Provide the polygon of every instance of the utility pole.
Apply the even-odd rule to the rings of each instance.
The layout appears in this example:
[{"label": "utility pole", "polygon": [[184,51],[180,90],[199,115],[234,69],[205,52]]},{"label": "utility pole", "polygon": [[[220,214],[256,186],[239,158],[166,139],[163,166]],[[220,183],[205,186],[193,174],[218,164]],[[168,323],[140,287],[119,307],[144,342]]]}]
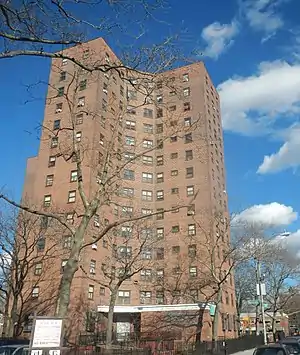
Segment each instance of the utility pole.
[{"label": "utility pole", "polygon": [[257,291],[259,298],[261,312],[262,316],[263,330],[264,344],[268,344],[267,343],[266,324],[265,321],[264,302],[264,297],[263,293],[265,290],[264,288],[263,290],[262,283],[263,279],[261,273],[261,267],[260,262],[261,261],[257,260],[257,269],[256,267],[257,275],[258,289]]}]

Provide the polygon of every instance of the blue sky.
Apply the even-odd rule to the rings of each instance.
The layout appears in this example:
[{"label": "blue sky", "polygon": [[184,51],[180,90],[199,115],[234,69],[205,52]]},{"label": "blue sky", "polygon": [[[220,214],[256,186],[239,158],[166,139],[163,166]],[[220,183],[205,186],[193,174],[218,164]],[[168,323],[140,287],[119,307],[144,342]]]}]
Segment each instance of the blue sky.
[{"label": "blue sky", "polygon": [[[162,22],[146,22],[144,35],[138,41],[155,42],[171,34],[181,33],[179,44],[187,55],[195,49],[199,53],[199,60],[203,60],[221,96],[223,122],[225,142],[225,155],[227,174],[227,189],[231,212],[242,213],[244,219],[274,223],[280,231],[286,229],[295,232],[290,238],[291,242],[300,245],[300,225],[298,215],[300,211],[299,169],[300,161],[300,126],[299,122],[300,98],[300,28],[299,19],[300,3],[296,0],[188,0],[182,1],[170,0],[168,8],[155,16]],[[44,101],[46,86],[39,86],[35,93],[39,99],[25,103],[29,98],[27,86],[38,81],[47,81],[50,61],[43,58],[20,57],[1,61],[0,66],[1,87],[0,92],[2,100],[1,117],[3,135],[0,144],[2,155],[2,169],[0,177],[0,186],[18,199],[21,193],[27,157],[37,154],[39,142],[37,128],[43,117]],[[105,38],[113,50],[120,51],[120,43],[129,43],[132,39],[124,34],[116,33],[111,38]],[[90,18],[95,18],[95,13],[89,13]]]}]

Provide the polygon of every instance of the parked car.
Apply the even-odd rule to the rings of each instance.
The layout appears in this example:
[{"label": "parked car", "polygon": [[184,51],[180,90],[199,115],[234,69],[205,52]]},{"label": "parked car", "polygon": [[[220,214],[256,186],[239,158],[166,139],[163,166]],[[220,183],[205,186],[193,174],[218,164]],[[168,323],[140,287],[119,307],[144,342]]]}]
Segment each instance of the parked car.
[{"label": "parked car", "polygon": [[291,354],[300,354],[300,337],[287,337],[279,341],[279,343],[285,345],[289,350]]},{"label": "parked car", "polygon": [[284,344],[279,343],[275,343],[273,344],[263,345],[256,348],[253,354],[254,355],[290,355],[295,353],[291,352],[290,352],[289,348],[284,345]]},{"label": "parked car", "polygon": [[28,344],[21,345],[19,344],[12,345],[14,344],[10,345],[8,345],[0,346],[0,355],[28,355],[29,353],[29,349]]}]

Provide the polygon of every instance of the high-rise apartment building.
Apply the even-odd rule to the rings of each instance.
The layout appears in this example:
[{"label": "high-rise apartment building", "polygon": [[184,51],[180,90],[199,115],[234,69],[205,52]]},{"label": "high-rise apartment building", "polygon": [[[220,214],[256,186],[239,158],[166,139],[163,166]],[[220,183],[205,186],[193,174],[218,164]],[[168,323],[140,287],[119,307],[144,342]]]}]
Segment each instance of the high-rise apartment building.
[{"label": "high-rise apartment building", "polygon": [[[72,286],[71,303],[77,310],[77,318],[84,318],[86,310],[99,310],[108,305],[112,293],[109,289],[123,273],[131,273],[116,290],[116,312],[136,312],[130,307],[149,305],[186,305],[186,311],[194,304],[205,301],[203,289],[212,289],[211,259],[220,275],[230,270],[230,259],[224,256],[230,242],[226,224],[228,213],[225,179],[223,144],[219,97],[202,62],[196,63],[154,75],[131,70],[110,69],[118,59],[103,40],[100,38],[66,50],[68,56],[77,58],[88,67],[100,65],[102,69],[89,72],[65,59],[53,58],[52,63],[39,151],[37,156],[28,160],[23,200],[50,212],[65,216],[66,223],[76,227],[82,217],[83,205],[78,185],[82,180],[84,196],[89,202],[104,183],[100,196],[101,203],[86,231],[84,243],[88,244],[82,251],[77,271]],[[44,293],[51,292],[46,278],[59,282],[73,239],[67,227],[56,228],[55,236],[43,235],[37,251],[42,254],[56,239],[57,259],[53,262],[52,269],[38,285],[31,276],[33,299],[42,298]],[[228,273],[220,297],[220,314],[219,336],[226,330],[229,337],[235,336],[235,295],[232,275]],[[113,228],[98,241],[98,237],[107,225],[127,218],[127,222]],[[82,175],[78,170],[78,158],[81,163]],[[74,146],[80,153],[80,157],[74,153]],[[147,219],[138,218],[148,213]],[[211,336],[208,329],[206,337]]]}]

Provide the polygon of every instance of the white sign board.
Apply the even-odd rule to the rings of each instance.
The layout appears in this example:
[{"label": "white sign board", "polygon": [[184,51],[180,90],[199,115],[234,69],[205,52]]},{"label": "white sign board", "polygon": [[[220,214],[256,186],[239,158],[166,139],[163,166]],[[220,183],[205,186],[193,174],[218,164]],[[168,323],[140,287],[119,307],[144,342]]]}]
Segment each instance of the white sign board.
[{"label": "white sign board", "polygon": [[266,287],[264,283],[262,283],[260,287],[258,283],[256,286],[257,290],[257,295],[260,296],[260,290],[261,288],[262,295],[265,296],[266,294]]},{"label": "white sign board", "polygon": [[62,321],[62,319],[37,318],[35,321],[34,331],[32,343],[31,348],[59,348],[61,345]]}]

